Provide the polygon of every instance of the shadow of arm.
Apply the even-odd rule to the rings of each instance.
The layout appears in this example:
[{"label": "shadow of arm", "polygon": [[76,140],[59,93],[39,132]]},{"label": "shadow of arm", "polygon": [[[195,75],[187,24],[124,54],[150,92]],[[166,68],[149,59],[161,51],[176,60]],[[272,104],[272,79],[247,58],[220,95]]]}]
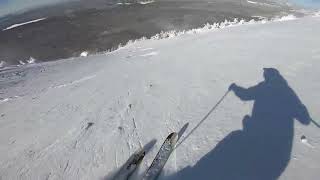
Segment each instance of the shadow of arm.
[{"label": "shadow of arm", "polygon": [[260,84],[259,84],[256,86],[255,86],[248,88],[244,88],[239,86],[235,84],[232,84],[229,89],[233,91],[237,97],[238,96],[242,101],[245,101],[254,100],[258,91]]},{"label": "shadow of arm", "polygon": [[295,117],[301,124],[308,125],[309,125],[311,121],[314,121],[311,118],[309,113],[305,105],[301,104],[299,104],[298,109],[297,107]]}]

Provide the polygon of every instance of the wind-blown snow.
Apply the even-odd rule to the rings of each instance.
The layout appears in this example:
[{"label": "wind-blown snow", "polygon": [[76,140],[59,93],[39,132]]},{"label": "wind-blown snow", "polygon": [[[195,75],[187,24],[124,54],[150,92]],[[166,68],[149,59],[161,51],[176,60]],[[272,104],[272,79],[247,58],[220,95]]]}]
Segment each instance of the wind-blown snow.
[{"label": "wind-blown snow", "polygon": [[289,16],[284,16],[277,19],[274,21],[285,21],[294,20],[298,18],[293,15],[287,15]]},{"label": "wind-blown snow", "polygon": [[22,23],[12,25],[2,30],[3,31],[9,30],[15,28],[29,24],[39,22],[44,20],[47,18],[42,18],[38,19]]},{"label": "wind-blown snow", "polygon": [[[244,87],[251,87],[263,82],[263,67],[275,67],[304,105],[314,121],[319,123],[320,115],[319,107],[320,75],[320,58],[319,38],[320,17],[305,17],[307,18],[276,22],[272,21],[238,21],[206,26],[200,29],[182,32],[163,33],[149,40],[135,41],[111,53],[97,55],[54,62],[40,63],[0,72],[1,95],[0,114],[0,174],[2,179],[101,179],[118,170],[131,154],[141,147],[151,142],[157,142],[147,153],[135,178],[139,179],[153,159],[166,136],[173,131],[183,132],[177,147],[166,164],[161,180],[178,179],[177,175],[185,176],[200,173],[199,179],[210,179],[217,171],[231,176],[233,172],[215,165],[239,164],[238,160],[245,153],[238,149],[237,141],[228,141],[229,136],[233,137],[246,128],[246,121],[241,121],[252,115],[254,105],[253,101],[242,101],[233,92],[225,93],[232,82]],[[319,178],[318,169],[320,160],[319,151],[320,146],[319,128],[312,124],[304,125],[295,120],[294,126],[282,129],[292,132],[292,152],[283,152],[291,158],[279,179],[301,180],[313,180]],[[223,163],[217,159],[210,161],[218,151],[223,154],[223,158],[232,157],[236,158]],[[221,144],[230,147],[234,147],[234,151],[227,148],[229,154],[219,150]],[[266,166],[266,170],[274,170],[272,163],[265,164],[258,159],[259,163]],[[247,150],[261,152],[259,148],[247,144]],[[285,106],[269,114],[277,114],[287,110]],[[266,158],[277,160],[278,154],[271,155],[267,152]],[[274,93],[273,100],[285,98]],[[281,142],[281,137],[274,137],[274,142]],[[140,55],[156,52],[151,56],[144,57]],[[276,128],[271,130],[266,126],[267,131],[277,132]],[[8,101],[5,98],[19,96]],[[244,159],[243,167],[249,166]],[[211,169],[214,164],[217,169]],[[191,176],[183,180],[190,180]],[[297,114],[291,111],[290,115]],[[240,171],[244,168],[238,167]]]},{"label": "wind-blown snow", "polygon": [[[190,30],[176,31],[176,30],[164,32],[163,31],[155,35],[150,38],[152,40],[157,40],[171,38],[187,34],[193,34],[206,33],[215,31],[219,29],[227,28],[236,26],[245,25],[262,24],[275,22],[282,21],[289,21],[297,19],[294,15],[290,14],[285,16],[277,17],[270,19],[269,20],[263,17],[260,17],[260,20],[256,21],[253,19],[249,21],[246,21],[242,19],[240,21],[237,17],[232,21],[225,20],[224,22],[210,24],[210,23],[205,24],[203,27],[191,29]],[[136,43],[137,42],[144,41],[148,39],[145,37],[140,38],[142,39],[132,40],[131,40],[125,45],[124,46]],[[119,48],[123,48],[123,46],[119,46]]]}]

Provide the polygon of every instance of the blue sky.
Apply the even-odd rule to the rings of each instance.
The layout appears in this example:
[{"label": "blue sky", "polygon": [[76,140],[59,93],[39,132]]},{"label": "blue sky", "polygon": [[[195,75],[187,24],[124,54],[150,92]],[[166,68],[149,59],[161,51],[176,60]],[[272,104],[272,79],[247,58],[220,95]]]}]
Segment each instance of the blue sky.
[{"label": "blue sky", "polygon": [[[73,1],[71,0],[0,0],[0,17],[7,14],[14,13],[18,11],[22,11],[25,10],[39,6],[57,3],[58,2],[62,2]],[[298,4],[303,5],[310,7],[316,7],[320,8],[320,0],[290,0],[288,1],[294,2]],[[89,1],[91,0],[87,0]]]},{"label": "blue sky", "polygon": [[303,5],[309,7],[320,7],[320,0],[290,0],[298,4]]},{"label": "blue sky", "polygon": [[0,5],[3,5],[8,3],[10,1],[8,0],[0,0]]},{"label": "blue sky", "polygon": [[14,13],[18,11],[23,11],[32,8],[45,5],[54,4],[60,2],[64,2],[73,1],[71,0],[0,0],[0,16],[6,15],[7,14]]}]

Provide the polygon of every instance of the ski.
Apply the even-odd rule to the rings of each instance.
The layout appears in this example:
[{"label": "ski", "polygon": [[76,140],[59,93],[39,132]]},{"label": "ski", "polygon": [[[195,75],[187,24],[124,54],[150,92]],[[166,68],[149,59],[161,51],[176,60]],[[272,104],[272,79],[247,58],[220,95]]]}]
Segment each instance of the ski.
[{"label": "ski", "polygon": [[143,180],[155,180],[159,175],[164,167],[172,152],[173,151],[178,138],[178,134],[174,132],[173,132],[166,138],[159,151],[155,157],[151,165],[146,172],[142,179]]},{"label": "ski", "polygon": [[130,177],[134,172],[142,161],[145,155],[146,154],[144,149],[142,148],[138,150],[137,150],[127,161],[120,169],[116,175],[111,179],[116,180],[128,180]]}]

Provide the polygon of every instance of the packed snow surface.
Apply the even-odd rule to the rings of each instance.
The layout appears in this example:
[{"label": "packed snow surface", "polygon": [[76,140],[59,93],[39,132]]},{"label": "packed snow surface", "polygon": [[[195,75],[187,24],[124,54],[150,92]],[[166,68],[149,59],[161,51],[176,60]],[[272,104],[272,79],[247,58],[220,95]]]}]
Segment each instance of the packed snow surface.
[{"label": "packed snow surface", "polygon": [[320,74],[319,17],[307,17],[288,21],[279,21],[260,23],[251,23],[219,29],[206,30],[201,33],[187,33],[165,39],[156,39],[138,41],[110,53],[53,62],[26,65],[22,67],[3,70],[0,77],[0,179],[110,179],[135,151],[147,144],[152,144],[138,171],[132,179],[139,179],[147,169],[167,135],[172,132],[178,132],[181,136],[160,177],[161,180],[178,179],[188,180],[195,179],[229,179],[246,180],[251,179],[314,180],[319,178],[320,154],[320,128],[313,124],[320,121]]}]

